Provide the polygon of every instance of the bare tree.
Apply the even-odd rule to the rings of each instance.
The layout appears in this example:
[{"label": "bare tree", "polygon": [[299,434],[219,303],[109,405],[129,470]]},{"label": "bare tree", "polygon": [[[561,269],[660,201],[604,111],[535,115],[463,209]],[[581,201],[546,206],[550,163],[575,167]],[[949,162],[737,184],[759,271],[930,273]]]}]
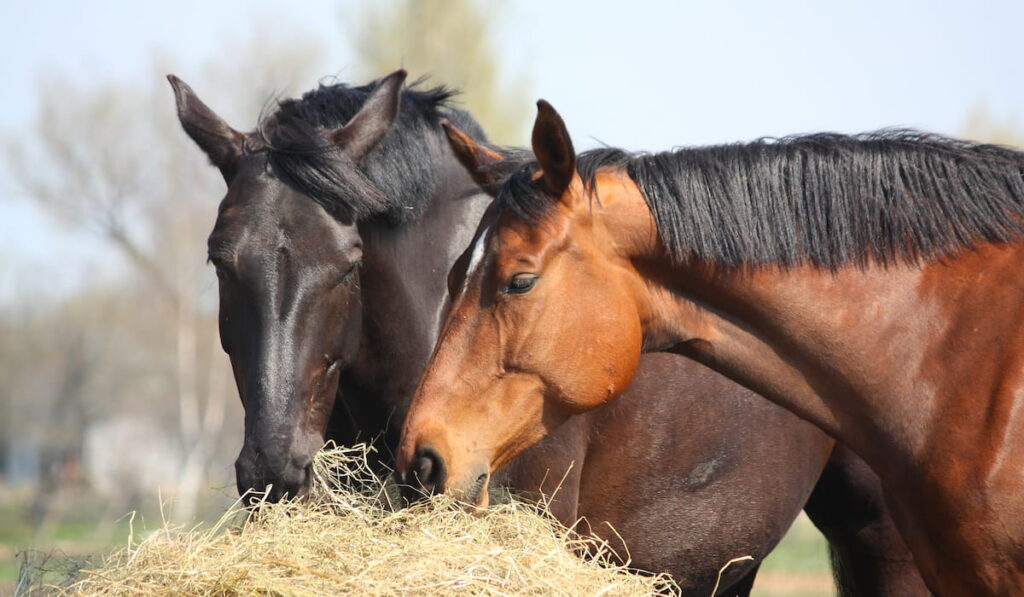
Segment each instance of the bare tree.
[{"label": "bare tree", "polygon": [[[167,411],[178,439],[182,463],[176,481],[175,519],[191,519],[212,462],[225,460],[216,458],[229,407],[238,408],[227,360],[219,348],[216,330],[216,284],[205,260],[205,240],[214,219],[217,201],[225,189],[221,178],[180,130],[164,75],[169,71],[168,60],[156,59],[149,75],[135,83],[112,81],[72,83],[65,77],[48,78],[39,85],[37,114],[31,132],[5,138],[4,155],[20,191],[66,225],[91,233],[124,258],[128,267],[115,294],[131,297],[130,301],[108,300],[108,310],[94,310],[86,317],[84,335],[73,341],[56,393],[61,399],[49,401],[50,412],[84,412],[96,406],[82,403],[97,399],[110,401],[106,412],[133,410]],[[239,128],[253,124],[269,97],[314,82],[322,49],[305,35],[289,36],[289,43],[272,43],[258,34],[250,42],[229,47],[224,56],[198,73],[180,72],[221,112],[238,119]],[[106,399],[77,391],[96,359],[114,360],[124,368],[112,373],[125,383],[110,385]],[[120,326],[139,333],[114,348],[126,354],[101,353],[87,343],[88,331]],[[146,362],[133,362],[132,353],[147,353]],[[12,399],[31,401],[33,396],[11,394]],[[89,424],[85,417],[78,417],[71,426]],[[130,383],[133,378],[145,378],[138,384]]]},{"label": "bare tree", "polygon": [[344,15],[361,74],[366,77],[378,77],[399,67],[407,69],[413,77],[430,76],[432,82],[452,85],[462,90],[460,99],[483,126],[494,141],[507,144],[522,143],[529,114],[528,87],[525,80],[503,81],[501,62],[493,44],[493,25],[501,20],[496,17],[502,7],[493,0],[391,0],[366,4],[363,10]]},{"label": "bare tree", "polygon": [[[4,434],[37,433],[44,443],[81,452],[85,428],[123,413],[149,413],[177,438],[180,462],[175,481],[178,489],[173,515],[182,521],[193,517],[200,492],[213,470],[224,473],[218,482],[231,482],[230,463],[240,442],[241,414],[227,359],[217,339],[215,279],[205,261],[205,242],[225,183],[180,129],[164,74],[174,72],[189,82],[216,111],[241,130],[250,127],[271,98],[310,88],[329,68],[322,63],[323,48],[304,33],[263,28],[244,41],[230,42],[204,66],[180,71],[169,57],[155,57],[150,72],[132,81],[74,79],[70,73],[58,73],[39,82],[36,117],[25,129],[2,136],[0,154],[21,194],[72,229],[88,232],[119,257],[101,277],[66,298],[44,302],[24,295],[16,307],[0,308],[0,390],[4,395]],[[521,84],[504,85],[489,33],[495,7],[468,0],[398,0],[369,6],[352,22],[360,79],[375,78],[402,65],[437,82],[464,88],[462,99],[498,142],[520,141],[529,107]]]},{"label": "bare tree", "polygon": [[990,109],[984,104],[978,104],[967,116],[963,129],[964,136],[974,140],[1018,147],[1024,147],[1024,137],[1017,122],[1012,119],[999,119],[992,115]]}]

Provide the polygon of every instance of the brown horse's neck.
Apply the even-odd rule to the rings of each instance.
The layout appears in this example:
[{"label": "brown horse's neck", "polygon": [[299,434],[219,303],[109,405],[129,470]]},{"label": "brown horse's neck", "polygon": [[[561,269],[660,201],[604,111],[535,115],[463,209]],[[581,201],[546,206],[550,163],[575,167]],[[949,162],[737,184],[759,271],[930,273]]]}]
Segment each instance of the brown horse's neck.
[{"label": "brown horse's neck", "polygon": [[[692,357],[716,369],[797,413],[862,452],[884,445],[884,454],[914,454],[925,439],[910,429],[896,433],[897,422],[926,414],[914,396],[881,395],[873,390],[887,362],[904,362],[910,367],[925,357],[911,339],[924,332],[928,322],[915,319],[916,305],[867,272],[854,273],[846,277],[809,270],[751,270],[724,274],[707,267],[673,265],[646,273],[659,281],[648,286],[647,294],[656,314],[651,323],[650,350],[672,350]],[[900,287],[914,286],[914,272],[900,272]]]},{"label": "brown horse's neck", "polygon": [[[804,265],[786,268],[762,266],[726,270],[701,263],[673,263],[656,240],[654,222],[640,194],[623,183],[623,191],[602,202],[602,221],[618,252],[632,261],[637,273],[634,293],[644,328],[645,351],[674,351],[690,356],[761,393],[847,443],[878,469],[901,474],[913,465],[1005,437],[1008,419],[983,414],[1011,410],[1012,391],[1024,348],[1024,325],[1004,326],[1007,321],[1024,324],[1024,277],[1016,274],[1024,260],[1024,245],[985,245],[927,266],[850,266],[832,272]],[[940,414],[957,425],[934,425]]]}]

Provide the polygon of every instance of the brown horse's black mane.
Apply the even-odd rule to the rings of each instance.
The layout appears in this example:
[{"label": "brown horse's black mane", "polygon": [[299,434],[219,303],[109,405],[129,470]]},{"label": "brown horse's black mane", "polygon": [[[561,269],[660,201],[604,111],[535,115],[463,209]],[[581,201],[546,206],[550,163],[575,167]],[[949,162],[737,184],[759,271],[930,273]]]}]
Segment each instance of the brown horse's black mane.
[{"label": "brown horse's black mane", "polygon": [[450,106],[449,101],[456,92],[443,86],[427,89],[417,89],[418,82],[409,85],[402,92],[399,114],[391,130],[357,167],[345,155],[342,149],[326,141],[321,130],[343,126],[353,117],[380,81],[356,87],[344,84],[322,85],[299,98],[282,100],[274,112],[259,118],[258,135],[267,152],[271,171],[285,183],[313,199],[336,217],[351,222],[380,214],[397,224],[415,219],[434,195],[439,183],[437,161],[448,155],[447,142],[439,122],[447,118],[476,139],[485,140],[484,133],[467,112]]},{"label": "brown horse's black mane", "polygon": [[[889,130],[852,136],[826,133],[756,141],[751,143],[679,149],[667,152],[633,154],[610,147],[579,154],[576,167],[588,188],[594,189],[596,172],[606,168],[624,169],[638,186],[654,216],[663,243],[675,259],[695,258],[724,266],[775,264],[785,266],[806,263],[829,269],[851,264],[919,263],[939,259],[980,242],[1007,242],[1024,236],[1024,153],[1000,146],[973,143],[910,130]],[[527,162],[508,178],[499,193],[500,204],[527,219],[543,218],[552,206],[552,198],[530,179],[537,165]]]}]

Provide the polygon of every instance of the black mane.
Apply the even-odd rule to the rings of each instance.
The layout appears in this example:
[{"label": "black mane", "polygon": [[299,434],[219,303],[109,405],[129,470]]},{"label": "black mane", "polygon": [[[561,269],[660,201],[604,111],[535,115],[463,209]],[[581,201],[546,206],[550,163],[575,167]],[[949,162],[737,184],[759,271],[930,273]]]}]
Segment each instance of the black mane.
[{"label": "black mane", "polygon": [[282,181],[316,201],[336,217],[350,221],[381,215],[396,223],[407,222],[418,217],[437,189],[439,173],[436,163],[448,144],[439,123],[445,117],[476,139],[485,140],[484,133],[469,114],[448,104],[455,92],[443,86],[430,89],[415,89],[416,83],[403,89],[399,114],[391,130],[367,155],[359,166],[352,163],[340,148],[328,142],[320,131],[343,126],[353,117],[380,81],[356,87],[344,84],[322,85],[299,98],[280,101],[276,111],[260,119],[258,135],[267,152],[271,170]]},{"label": "black mane", "polygon": [[[849,264],[919,263],[939,259],[980,242],[1008,242],[1024,236],[1024,154],[1006,147],[973,143],[910,130],[889,130],[852,136],[828,133],[760,140],[750,143],[679,149],[655,154],[631,154],[619,149],[598,149],[578,155],[577,168],[588,189],[594,190],[596,172],[605,168],[624,169],[639,188],[656,221],[661,240],[675,260],[694,258],[725,266],[772,264],[786,266],[805,263],[832,269]],[[505,183],[498,196],[502,206],[530,220],[544,217],[553,202],[530,178],[537,165],[524,164]]]}]

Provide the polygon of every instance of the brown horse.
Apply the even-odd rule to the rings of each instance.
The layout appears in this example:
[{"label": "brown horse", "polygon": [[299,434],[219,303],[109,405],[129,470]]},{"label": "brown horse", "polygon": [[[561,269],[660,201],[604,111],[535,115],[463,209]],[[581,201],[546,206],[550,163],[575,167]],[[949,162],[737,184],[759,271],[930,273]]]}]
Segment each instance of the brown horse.
[{"label": "brown horse", "polygon": [[[690,356],[746,385],[845,442],[878,473],[895,520],[932,590],[943,595],[1024,594],[1024,325],[1024,155],[1005,148],[973,144],[909,131],[891,131],[853,137],[825,134],[638,156],[609,148],[576,155],[561,117],[542,100],[532,136],[536,162],[525,166],[502,185],[496,209],[480,223],[472,259],[406,419],[398,456],[398,471],[478,504],[487,501],[480,482],[575,414],[607,403],[629,385],[642,352],[671,351]],[[453,145],[476,177],[486,176],[491,154],[450,128]]]},{"label": "brown horse", "polygon": [[[449,117],[479,140],[485,137],[467,113],[447,105],[445,91],[403,89],[401,71],[367,86],[326,85],[296,100],[286,100],[251,133],[234,131],[180,80],[171,78],[183,127],[222,172],[228,187],[208,244],[219,279],[221,341],[231,360],[246,415],[244,442],[236,464],[239,493],[272,486],[269,499],[305,492],[312,455],[326,439],[346,444],[379,436],[385,466],[414,387],[433,347],[448,292],[444,276],[472,236],[489,198],[480,195],[449,147],[439,121]],[[844,593],[860,595],[920,593],[920,582],[880,502],[877,479],[820,431],[697,363],[673,354],[645,356],[631,388],[614,404],[573,419],[513,462],[496,482],[520,491],[554,494],[554,515],[571,526],[581,515],[623,555],[622,536],[637,568],[670,572],[686,590],[707,595],[723,562],[741,554],[756,557],[727,569],[720,594],[747,594],[762,557],[774,547],[802,506],[830,540]],[[648,440],[625,451],[617,447],[639,432]],[[700,427],[682,438],[675,431],[688,422]]]}]

